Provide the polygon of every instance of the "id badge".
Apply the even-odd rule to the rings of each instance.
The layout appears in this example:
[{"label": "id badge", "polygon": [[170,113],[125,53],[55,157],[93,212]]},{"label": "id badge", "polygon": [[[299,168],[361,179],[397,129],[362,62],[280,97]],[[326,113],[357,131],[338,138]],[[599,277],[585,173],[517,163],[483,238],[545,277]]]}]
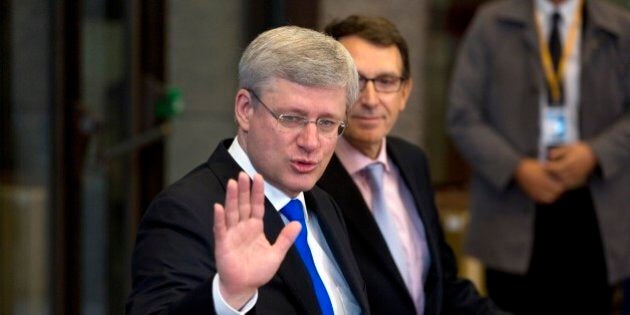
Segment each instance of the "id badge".
[{"label": "id badge", "polygon": [[546,157],[549,149],[568,143],[570,141],[568,129],[568,116],[564,106],[555,106],[553,107],[545,107],[543,115],[544,118],[543,123],[542,142],[544,150],[543,157]]}]

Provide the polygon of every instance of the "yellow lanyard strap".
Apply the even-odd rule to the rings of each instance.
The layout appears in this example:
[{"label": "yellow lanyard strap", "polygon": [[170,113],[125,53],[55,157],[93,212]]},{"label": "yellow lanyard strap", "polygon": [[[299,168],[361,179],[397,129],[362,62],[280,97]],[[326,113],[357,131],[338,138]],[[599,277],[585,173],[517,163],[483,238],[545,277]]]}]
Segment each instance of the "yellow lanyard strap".
[{"label": "yellow lanyard strap", "polygon": [[547,84],[554,102],[559,102],[560,100],[561,83],[565,75],[566,66],[568,59],[574,48],[578,30],[581,24],[584,0],[580,0],[576,9],[569,29],[566,43],[564,45],[562,54],[557,72],[553,69],[550,51],[542,31],[542,23],[540,15],[535,14],[537,31],[539,39],[539,47],[542,64],[544,71]]}]

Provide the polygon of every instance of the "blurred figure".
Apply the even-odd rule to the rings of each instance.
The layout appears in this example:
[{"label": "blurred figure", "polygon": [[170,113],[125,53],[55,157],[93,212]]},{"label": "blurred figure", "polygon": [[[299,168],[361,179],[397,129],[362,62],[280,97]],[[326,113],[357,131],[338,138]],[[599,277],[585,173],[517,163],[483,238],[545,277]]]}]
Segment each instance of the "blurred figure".
[{"label": "blurred figure", "polygon": [[353,250],[367,285],[370,307],[373,314],[491,314],[496,312],[491,302],[479,296],[471,282],[457,278],[456,262],[451,249],[445,242],[435,206],[426,157],[420,148],[400,138],[387,136],[405,107],[412,88],[407,44],[395,26],[385,18],[356,16],[350,16],[343,20],[331,22],[324,30],[345,46],[353,57],[359,73],[360,96],[348,113],[348,127],[339,141],[331,162],[318,185],[332,195],[342,210],[348,229]]},{"label": "blurred figure", "polygon": [[487,286],[490,297],[503,309],[519,314],[608,314],[611,310],[611,285],[630,275],[630,207],[628,203],[630,190],[630,15],[623,9],[602,1],[592,0],[505,0],[489,3],[480,9],[468,30],[459,54],[450,92],[448,119],[450,134],[473,169],[471,189],[471,219],[465,249],[487,266]]},{"label": "blurred figure", "polygon": [[336,40],[317,32],[297,27],[282,27],[262,33],[247,47],[239,64],[239,89],[236,94],[234,107],[238,129],[236,138],[223,141],[207,161],[158,195],[149,207],[139,227],[133,257],[133,291],[128,301],[127,312],[133,314],[242,314],[250,311],[259,314],[356,314],[368,312],[365,286],[350,248],[349,240],[338,208],[330,196],[314,186],[330,160],[338,138],[345,126],[347,107],[355,101],[358,93],[356,68],[349,53]]}]

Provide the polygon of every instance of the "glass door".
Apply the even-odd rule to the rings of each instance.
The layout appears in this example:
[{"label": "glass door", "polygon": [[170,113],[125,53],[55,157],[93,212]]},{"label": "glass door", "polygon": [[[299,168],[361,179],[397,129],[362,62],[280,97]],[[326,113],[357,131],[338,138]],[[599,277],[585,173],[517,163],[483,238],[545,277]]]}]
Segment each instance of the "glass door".
[{"label": "glass door", "polygon": [[163,94],[163,78],[164,0],[129,1],[115,0],[63,1],[10,0],[0,2],[0,299],[0,314],[123,314],[126,297],[130,291],[130,258],[137,222],[146,204],[163,186],[163,133],[155,132],[162,122],[156,117],[155,105]]}]

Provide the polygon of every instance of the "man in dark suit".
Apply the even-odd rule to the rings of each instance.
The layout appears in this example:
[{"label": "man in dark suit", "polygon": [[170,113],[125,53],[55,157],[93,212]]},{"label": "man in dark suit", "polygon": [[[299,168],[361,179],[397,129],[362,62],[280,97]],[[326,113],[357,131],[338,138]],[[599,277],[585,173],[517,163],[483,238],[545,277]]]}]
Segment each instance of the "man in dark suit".
[{"label": "man in dark suit", "polygon": [[[348,50],[353,57],[359,73],[360,97],[350,110],[348,117],[349,126],[338,144],[334,155],[318,185],[332,195],[341,208],[347,225],[352,247],[367,286],[371,310],[375,314],[488,314],[496,311],[491,302],[479,296],[471,282],[457,278],[456,262],[451,250],[445,241],[434,202],[426,158],[421,149],[399,138],[387,136],[406,104],[412,85],[409,68],[408,49],[405,41],[393,24],[385,19],[359,16],[351,16],[341,21],[335,21],[326,27],[325,32],[339,40]],[[373,166],[384,171],[379,179],[370,177]],[[374,185],[380,181],[383,185]]]},{"label": "man in dark suit", "polygon": [[260,314],[296,314],[369,313],[364,283],[352,253],[339,208],[327,194],[314,186],[331,158],[339,135],[344,131],[347,107],[355,101],[358,93],[357,73],[351,57],[337,41],[320,33],[296,27],[282,27],[262,33],[246,49],[239,64],[239,88],[235,100],[235,113],[238,129],[236,138],[223,141],[206,162],[166,189],[155,198],[141,222],[133,255],[133,291],[128,301],[127,312],[131,314],[237,314],[249,312]]}]

